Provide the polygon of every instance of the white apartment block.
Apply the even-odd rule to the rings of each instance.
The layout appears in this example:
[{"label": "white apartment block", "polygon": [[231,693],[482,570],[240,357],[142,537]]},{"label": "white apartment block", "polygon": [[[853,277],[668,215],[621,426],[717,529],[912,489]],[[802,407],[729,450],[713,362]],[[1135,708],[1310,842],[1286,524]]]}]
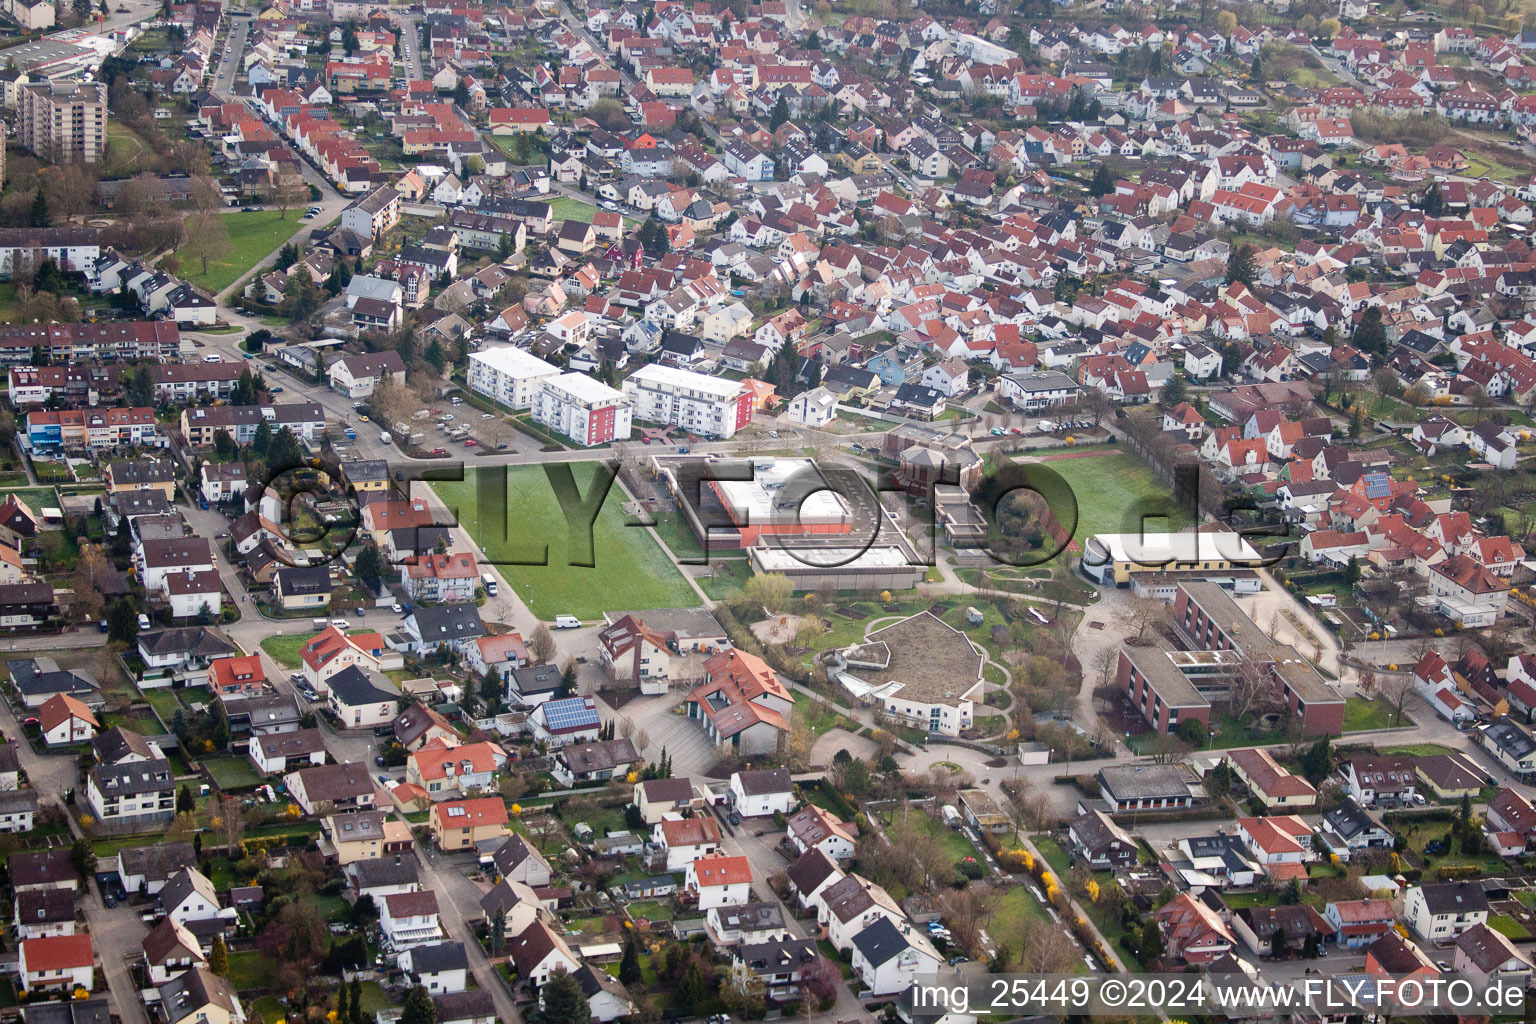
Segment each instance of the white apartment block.
[{"label": "white apartment block", "polygon": [[467,383],[472,390],[512,409],[520,410],[532,408],[544,379],[559,375],[561,371],[553,365],[525,350],[509,345],[501,345],[470,353]]},{"label": "white apartment block", "polygon": [[623,391],[633,404],[635,416],[643,421],[674,425],[695,434],[727,439],[752,420],[752,393],[739,382],[653,363],[641,368],[623,382]]},{"label": "white apartment block", "polygon": [[567,373],[544,379],[533,406],[534,421],[583,445],[588,446],[630,438],[632,411],[626,395],[582,373]]}]

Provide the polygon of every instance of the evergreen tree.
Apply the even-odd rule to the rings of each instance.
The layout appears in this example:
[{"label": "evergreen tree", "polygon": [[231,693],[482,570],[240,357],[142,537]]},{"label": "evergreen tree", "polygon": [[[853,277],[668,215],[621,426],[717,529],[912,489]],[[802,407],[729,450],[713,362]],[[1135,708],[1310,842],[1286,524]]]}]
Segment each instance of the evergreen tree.
[{"label": "evergreen tree", "polygon": [[222,935],[215,935],[208,959],[208,968],[210,972],[218,976],[227,978],[229,971],[228,951]]},{"label": "evergreen tree", "polygon": [[1380,306],[1372,305],[1365,310],[1352,336],[1353,344],[1362,351],[1373,355],[1384,355],[1386,351],[1386,332],[1383,322],[1383,315]]},{"label": "evergreen tree", "polygon": [[108,617],[108,637],[111,642],[129,645],[135,642],[139,632],[136,611],[132,603],[123,597],[112,604]]},{"label": "evergreen tree", "polygon": [[435,335],[423,353],[423,358],[440,373],[447,364],[447,354]]},{"label": "evergreen tree", "polygon": [[245,366],[242,371],[232,392],[230,401],[232,405],[243,406],[248,406],[257,404],[258,395],[254,376],[249,366]]},{"label": "evergreen tree", "polygon": [[426,988],[419,985],[411,988],[405,993],[399,1024],[437,1024],[436,1008]]},{"label": "evergreen tree", "polygon": [[269,468],[276,474],[301,466],[303,456],[302,449],[297,438],[289,427],[283,426],[273,433],[267,448],[267,461]]},{"label": "evergreen tree", "polygon": [[1324,734],[1311,746],[1303,757],[1301,763],[1303,774],[1314,786],[1320,784],[1328,775],[1332,768],[1332,757],[1330,737]]},{"label": "evergreen tree", "polygon": [[574,976],[564,971],[557,971],[539,990],[541,1007],[530,1015],[532,1024],[591,1024],[591,1010],[581,986]]},{"label": "evergreen tree", "polygon": [[785,93],[781,90],[770,114],[770,130],[776,130],[790,119],[790,112]]},{"label": "evergreen tree", "polygon": [[1425,191],[1421,203],[1422,208],[1427,217],[1438,217],[1444,212],[1444,202],[1439,183],[1435,182]]},{"label": "evergreen tree", "polygon": [[350,996],[350,1018],[351,1024],[363,1024],[364,1020],[362,1005],[362,992],[360,979],[355,976],[349,984]]},{"label": "evergreen tree", "polygon": [[506,923],[506,913],[504,907],[498,906],[495,914],[492,919],[490,927],[490,934],[491,950],[493,954],[498,953],[505,939]]},{"label": "evergreen tree", "polygon": [[1089,190],[1092,196],[1104,196],[1113,193],[1115,189],[1114,178],[1107,165],[1100,163],[1096,169]]},{"label": "evergreen tree", "polygon": [[238,454],[238,448],[228,431],[221,428],[215,432],[214,443],[215,451],[219,458],[226,460],[232,459]]},{"label": "evergreen tree", "polygon": [[[672,999],[672,1008],[678,1013],[685,1016],[692,1015],[697,1007],[708,997],[707,986],[701,967],[696,959],[690,958],[675,986]],[[553,1022],[540,1022],[540,1024],[553,1024]]]},{"label": "evergreen tree", "polygon": [[272,436],[272,432],[268,422],[264,418],[256,428],[251,445],[252,452],[259,457],[265,457],[269,449]]},{"label": "evergreen tree", "polygon": [[49,227],[49,213],[47,201],[41,188],[39,188],[35,195],[31,206],[29,218],[30,226],[35,227]]},{"label": "evergreen tree", "polygon": [[196,801],[188,785],[184,783],[177,794],[175,808],[177,814],[194,812],[196,805]]},{"label": "evergreen tree", "polygon": [[1168,376],[1161,389],[1160,400],[1164,407],[1171,408],[1185,401],[1187,392],[1187,385],[1182,374],[1176,371]]},{"label": "evergreen tree", "polygon": [[372,545],[364,545],[359,551],[354,564],[354,570],[360,581],[371,589],[378,591],[382,578],[382,564],[377,548]]},{"label": "evergreen tree", "polygon": [[1240,282],[1251,287],[1256,270],[1254,258],[1255,250],[1251,244],[1243,243],[1230,254],[1226,270],[1226,283]]},{"label": "evergreen tree", "polygon": [[618,974],[619,981],[626,986],[633,985],[642,980],[642,970],[640,962],[638,946],[632,935],[627,943]]},{"label": "evergreen tree", "polygon": [[1351,556],[1345,570],[1344,580],[1347,585],[1352,586],[1359,581],[1361,574],[1361,569],[1358,560],[1355,556]]}]

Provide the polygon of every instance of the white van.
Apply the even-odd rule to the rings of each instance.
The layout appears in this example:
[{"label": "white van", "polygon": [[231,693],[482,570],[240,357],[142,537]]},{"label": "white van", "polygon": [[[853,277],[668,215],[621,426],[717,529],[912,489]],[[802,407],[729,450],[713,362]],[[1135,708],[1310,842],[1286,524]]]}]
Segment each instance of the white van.
[{"label": "white van", "polygon": [[316,618],[312,620],[312,628],[316,631],[322,631],[328,626],[328,620],[324,618]]},{"label": "white van", "polygon": [[345,631],[349,629],[350,625],[348,621],[343,619],[334,619],[330,621],[330,625],[340,631]]},{"label": "white van", "polygon": [[554,623],[555,629],[568,629],[579,628],[581,624],[580,620],[575,616],[567,614],[563,614],[555,616]]},{"label": "white van", "polygon": [[140,630],[149,630],[152,625],[151,620],[147,614],[140,613],[137,617],[137,623]]}]

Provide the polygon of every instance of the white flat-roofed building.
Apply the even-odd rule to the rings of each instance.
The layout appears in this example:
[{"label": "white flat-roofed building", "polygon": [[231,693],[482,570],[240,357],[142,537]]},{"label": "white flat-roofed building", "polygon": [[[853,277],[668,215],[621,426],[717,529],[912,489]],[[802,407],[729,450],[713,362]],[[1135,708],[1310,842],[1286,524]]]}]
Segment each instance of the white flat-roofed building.
[{"label": "white flat-roofed building", "polygon": [[636,417],[649,422],[675,425],[692,433],[727,439],[752,420],[754,394],[740,382],[657,364],[650,364],[638,370],[623,382],[624,394],[632,401]]},{"label": "white flat-roofed building", "polygon": [[753,542],[763,533],[847,533],[851,531],[852,512],[845,497],[830,488],[811,459],[753,459],[751,480],[710,480],[710,485],[733,520],[751,533],[744,539]]},{"label": "white flat-roofed building", "polygon": [[1080,561],[1084,574],[1104,585],[1129,586],[1132,572],[1185,570],[1222,571],[1238,567],[1256,568],[1262,564],[1262,556],[1245,540],[1235,532],[1190,532],[1158,533],[1095,534],[1089,538]]},{"label": "white flat-roofed building", "polygon": [[582,373],[568,373],[543,379],[532,407],[534,420],[547,428],[570,438],[580,444],[589,446],[629,438],[631,430],[632,409],[626,395]]},{"label": "white flat-roofed building", "polygon": [[525,350],[509,345],[500,345],[472,353],[469,358],[468,385],[473,390],[513,409],[529,409],[534,405],[543,380],[560,374],[560,369]]},{"label": "white flat-roofed building", "polygon": [[873,545],[867,548],[787,547],[769,544],[750,548],[749,555],[754,571],[760,573],[777,573],[787,576],[796,591],[825,589],[872,590],[905,590],[915,586],[923,579],[924,567],[913,553],[899,545]]}]

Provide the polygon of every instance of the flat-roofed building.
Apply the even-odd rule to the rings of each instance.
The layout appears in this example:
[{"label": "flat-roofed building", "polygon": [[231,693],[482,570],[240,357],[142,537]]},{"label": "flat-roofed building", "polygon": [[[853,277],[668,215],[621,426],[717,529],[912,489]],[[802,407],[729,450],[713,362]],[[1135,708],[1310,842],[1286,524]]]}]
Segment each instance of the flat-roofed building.
[{"label": "flat-roofed building", "polygon": [[510,345],[497,345],[470,354],[467,382],[472,390],[514,410],[530,409],[534,404],[543,380],[561,375],[560,369],[531,353]]},{"label": "flat-roofed building", "polygon": [[1179,533],[1113,534],[1095,534],[1089,537],[1080,560],[1080,567],[1085,575],[1103,585],[1130,586],[1133,573],[1189,570],[1226,572],[1235,568],[1250,568],[1263,564],[1262,556],[1238,534],[1230,531],[1192,531]]},{"label": "flat-roofed building", "polygon": [[27,84],[18,89],[18,141],[46,163],[98,163],[104,158],[107,111],[107,89],[102,82],[47,80]]},{"label": "flat-roofed building", "polygon": [[533,406],[533,419],[538,423],[583,445],[589,446],[630,438],[632,410],[630,402],[623,393],[585,374],[579,373],[566,373],[542,379]]}]

